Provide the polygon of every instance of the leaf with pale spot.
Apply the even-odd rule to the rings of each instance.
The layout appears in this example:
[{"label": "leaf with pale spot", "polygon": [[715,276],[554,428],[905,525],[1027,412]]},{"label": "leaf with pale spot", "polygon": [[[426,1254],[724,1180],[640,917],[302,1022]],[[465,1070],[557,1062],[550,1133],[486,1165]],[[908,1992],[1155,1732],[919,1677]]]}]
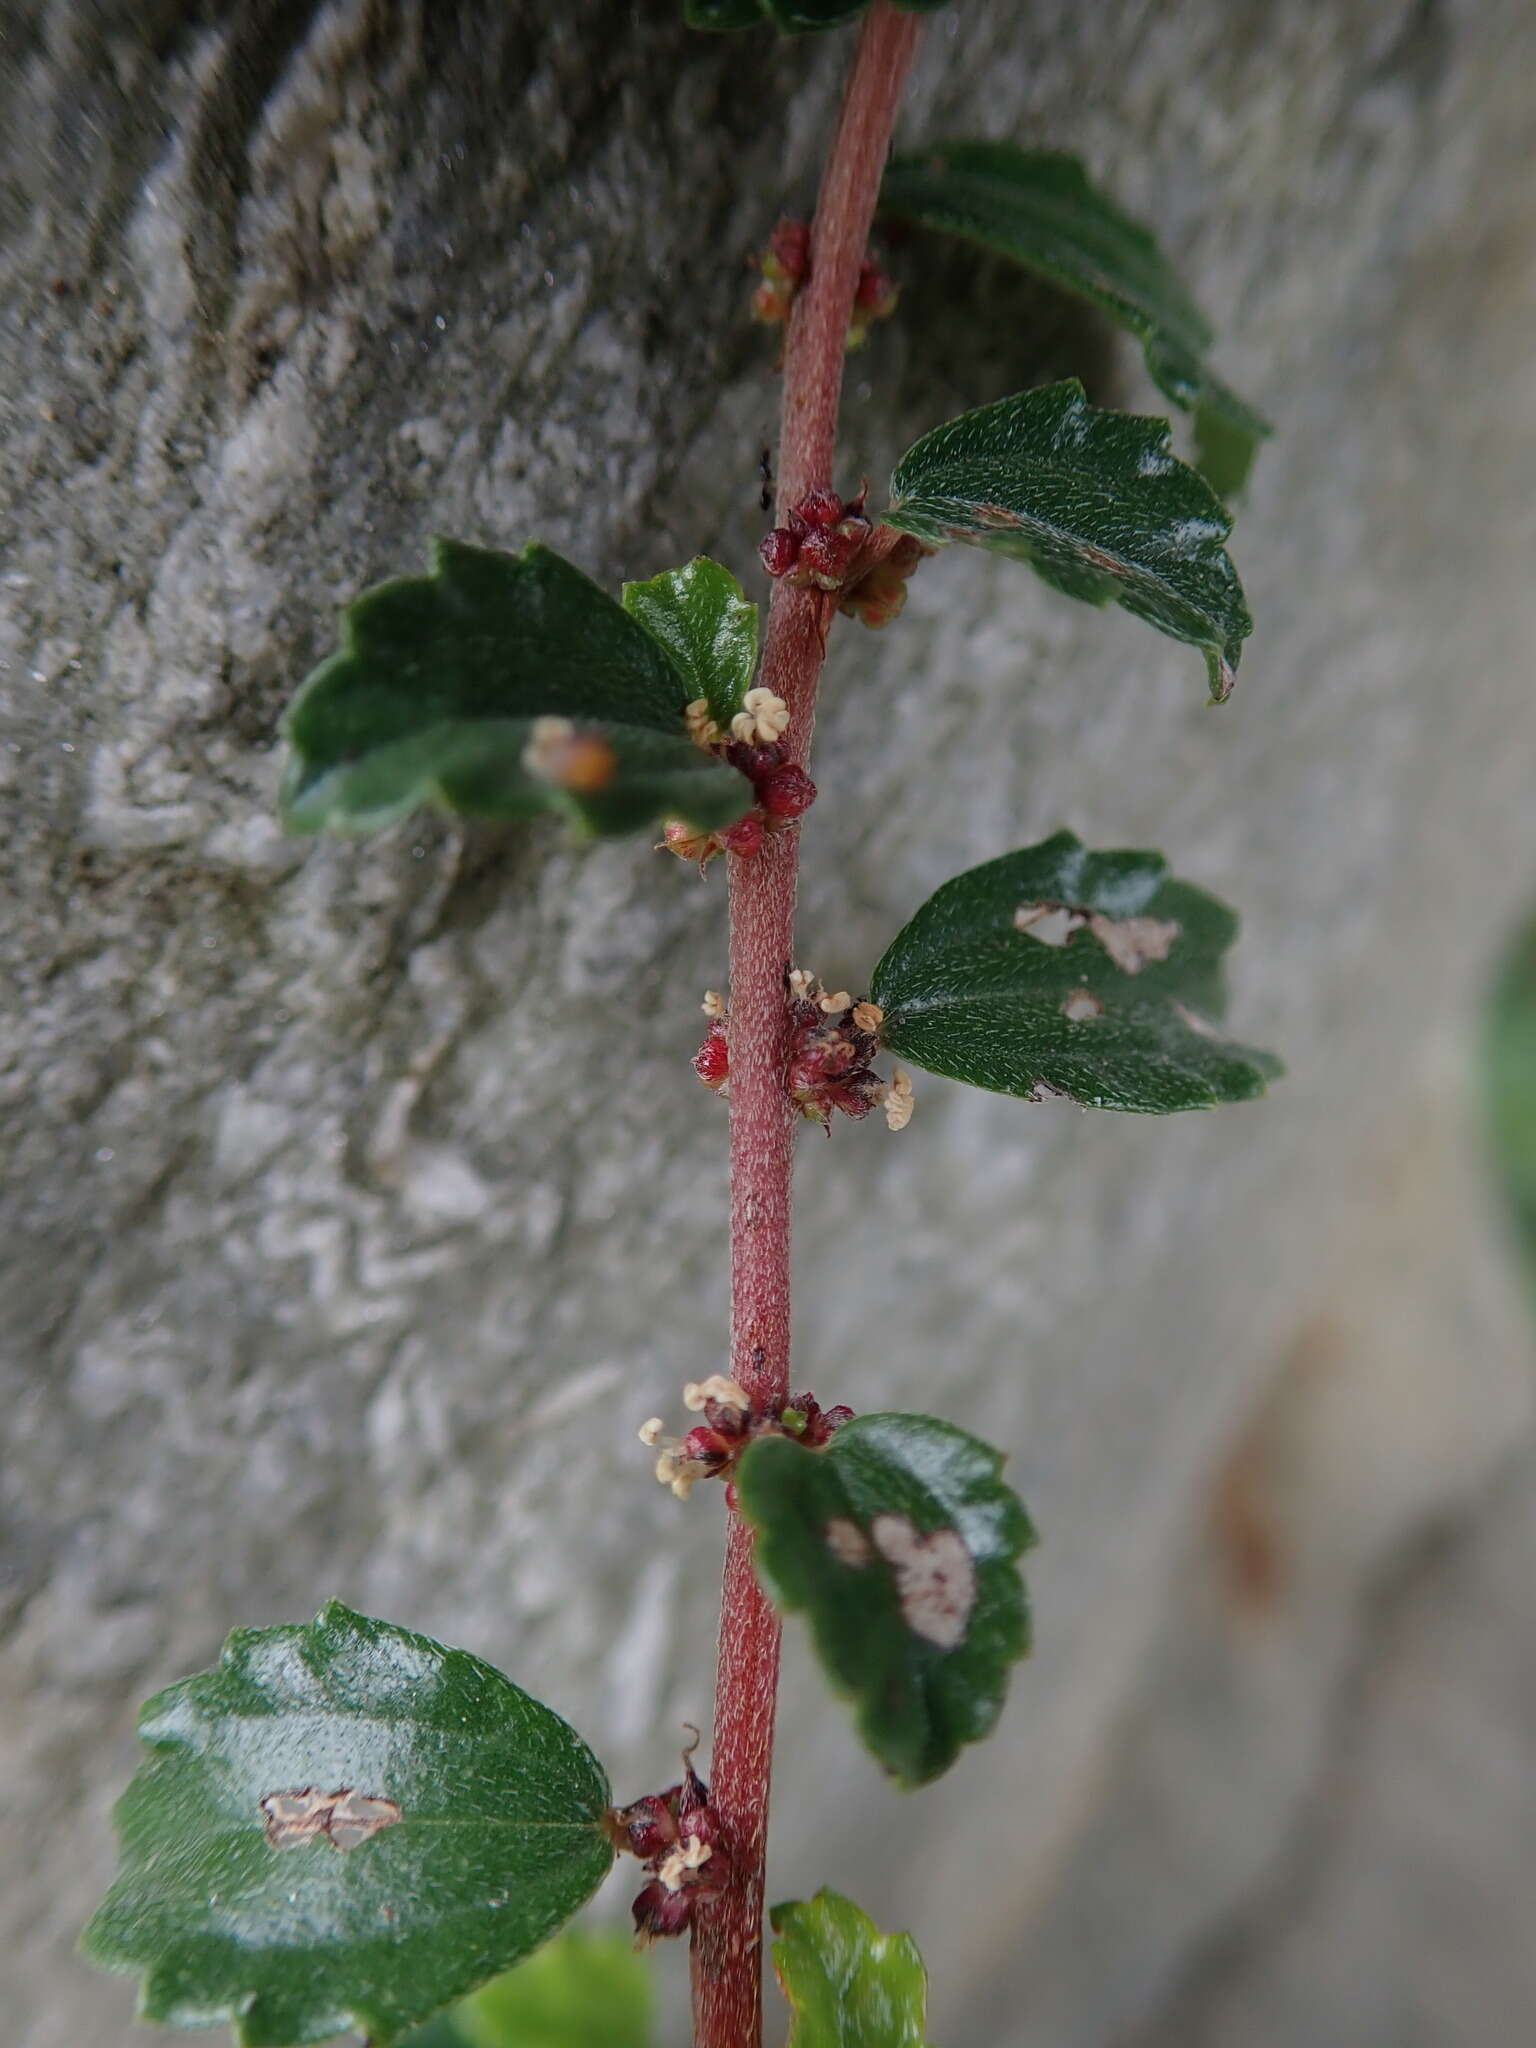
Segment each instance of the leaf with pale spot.
[{"label": "leaf with pale spot", "polygon": [[567,1723],[477,1658],[331,1603],[308,1625],[235,1631],[215,1668],[169,1687],[143,1709],[138,1731],[151,1752],[119,1803],[120,1871],[83,1937],[84,1952],[103,1967],[141,1973],[140,2016],[181,2025],[230,2023],[242,2048],[290,2048],[356,2028],[379,2048],[528,1955],[592,1895],[613,1861],[602,1823],[610,1792],[598,1762]]},{"label": "leaf with pale spot", "polygon": [[[644,830],[672,816],[703,830],[721,829],[744,815],[754,800],[747,778],[694,746],[684,729],[683,710],[693,692],[668,650],[582,572],[536,542],[517,556],[442,540],[433,543],[430,575],[382,583],[355,600],[342,616],[341,649],[318,667],[298,692],[284,720],[291,756],[282,796],[285,823],[294,832],[366,833],[425,808],[502,822],[553,810],[585,837]],[[542,761],[534,742],[545,719],[567,720],[584,745],[567,763]]]},{"label": "leaf with pale spot", "polygon": [[1002,399],[961,416],[923,437],[902,458],[893,475],[887,523],[935,544],[961,541],[1026,560],[1054,587],[1096,605],[1115,601],[1162,632],[1203,652],[1213,701],[1228,697],[1251,623],[1235,568],[1223,548],[1233,522],[1205,479],[1171,453],[1167,421],[1094,408],[1074,379]]},{"label": "leaf with pale spot", "polygon": [[936,1073],[1030,1099],[1058,1092],[1085,1106],[1158,1113],[1215,1106],[1256,1097],[1281,1069],[1272,1055],[1223,1039],[1214,1028],[1226,1005],[1222,958],[1236,936],[1237,918],[1213,896],[1170,877],[1161,855],[1139,850],[1091,851],[1064,831],[1039,844],[969,870],[940,888],[897,935],[873,973],[872,999],[886,1012],[880,1035],[890,1051]]},{"label": "leaf with pale spot", "polygon": [[1035,1537],[1021,1502],[1001,1478],[1002,1454],[951,1424],[921,1415],[871,1414],[844,1424],[825,1449],[809,1450],[786,1436],[762,1437],[747,1450],[735,1476],[740,1507],[757,1532],[753,1561],[767,1590],[782,1610],[806,1613],[817,1655],[835,1690],[852,1702],[860,1737],[886,1770],[905,1787],[923,1784],[950,1767],[962,1747],[991,1733],[1006,1694],[1009,1668],[1029,1647],[1028,1605],[1018,1558]]},{"label": "leaf with pale spot", "polygon": [[1080,161],[1069,154],[1023,149],[1008,141],[971,140],[936,144],[890,163],[881,190],[881,210],[886,216],[962,238],[1010,259],[1098,306],[1142,342],[1149,373],[1164,395],[1195,417],[1200,470],[1221,496],[1230,495],[1245,479],[1257,442],[1272,432],[1269,423],[1218,378],[1205,362],[1214,338],[1209,324],[1146,226],[1122,212],[1090,181]]},{"label": "leaf with pale spot", "polygon": [[664,649],[689,686],[690,700],[704,699],[716,724],[725,732],[742,708],[745,694],[751,688],[757,659],[758,607],[746,598],[737,579],[721,565],[701,555],[682,567],[622,586],[622,606]]},{"label": "leaf with pale spot", "polygon": [[787,2048],[927,2048],[925,2021],[927,1980],[920,1954],[909,1934],[884,1934],[872,1919],[847,1898],[824,1887],[809,1901],[790,1901],[771,1908],[770,1923],[777,1938],[770,1947],[775,1974],[794,2015]]}]

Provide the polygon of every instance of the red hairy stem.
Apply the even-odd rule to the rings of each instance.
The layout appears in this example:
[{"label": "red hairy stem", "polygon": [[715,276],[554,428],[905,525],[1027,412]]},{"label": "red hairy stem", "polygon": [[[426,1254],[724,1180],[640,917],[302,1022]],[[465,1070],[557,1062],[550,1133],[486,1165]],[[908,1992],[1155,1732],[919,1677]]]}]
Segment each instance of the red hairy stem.
[{"label": "red hairy stem", "polygon": [[[755,857],[728,859],[730,934],[731,1370],[757,1405],[789,1394],[791,1168],[796,1121],[786,1086],[787,972],[792,963],[799,832],[796,825],[770,835]],[[695,2048],[760,2048],[764,1864],[780,1628],[752,1573],[750,1533],[732,1511],[724,1565],[710,1796],[730,1849],[734,1879],[722,1898],[699,1910],[692,1952]],[[863,25],[812,224],[810,273],[791,313],[786,344],[779,464],[779,519],[813,486],[831,486],[847,333],[901,91],[919,39],[920,18],[876,0]],[[760,680],[790,707],[787,757],[802,763],[810,752],[816,691],[832,606],[822,592],[780,583],[771,599]]]}]

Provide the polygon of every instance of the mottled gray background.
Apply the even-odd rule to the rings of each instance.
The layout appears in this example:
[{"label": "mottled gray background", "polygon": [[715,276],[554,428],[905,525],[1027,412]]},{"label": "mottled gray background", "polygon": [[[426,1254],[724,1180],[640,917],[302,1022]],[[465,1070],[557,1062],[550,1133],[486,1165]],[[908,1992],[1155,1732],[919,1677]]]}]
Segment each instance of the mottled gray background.
[{"label": "mottled gray background", "polygon": [[[723,975],[722,887],[635,846],[574,856],[552,834],[466,835],[425,823],[361,847],[287,845],[273,826],[276,715],[357,584],[417,562],[432,530],[510,544],[536,532],[603,577],[646,574],[706,547],[751,570],[759,452],[777,406],[770,345],[743,321],[744,254],[812,181],[845,44],[691,39],[668,0],[5,0],[0,9],[0,603],[3,1209],[5,2033],[28,2048],[127,2043],[132,1990],[71,1960],[73,1933],[111,1865],[107,1807],[132,1762],[136,1699],[213,1655],[228,1623],[305,1616],[329,1593],[483,1651],[578,1722],[632,1793],[668,1771],[682,1720],[707,1718],[719,1500],[679,1507],[650,1483],[633,1425],[719,1361],[725,1287],[723,1114],[688,1073],[701,989]],[[923,571],[906,620],[883,638],[840,629],[826,691],[803,923],[805,962],[856,987],[894,925],[948,872],[1065,823],[1104,843],[1153,843],[1244,910],[1235,1021],[1291,1065],[1269,1103],[1167,1123],[1033,1109],[927,1082],[906,1136],[848,1127],[802,1148],[797,1324],[804,1378],[861,1406],[924,1401],[1003,1442],[1039,1521],[1038,1646],[996,1739],[934,1790],[899,1802],[825,1706],[797,1634],[788,1656],[772,1892],[834,1882],[923,1939],[945,2048],[1507,2048],[1536,2030],[1536,1423],[1529,1337],[1477,1160],[1466,1056],[1491,957],[1535,879],[1536,543],[1536,16],[1523,0],[965,0],[932,24],[903,132],[985,132],[1071,147],[1162,231],[1224,332],[1223,367],[1277,419],[1236,539],[1258,626],[1234,703],[1205,711],[1198,660],[1126,618],[1076,608],[1012,566],[954,557]],[[909,438],[950,411],[1070,368],[1112,403],[1149,398],[1133,348],[997,266],[912,250],[903,310],[853,365],[843,474],[882,476]]]}]

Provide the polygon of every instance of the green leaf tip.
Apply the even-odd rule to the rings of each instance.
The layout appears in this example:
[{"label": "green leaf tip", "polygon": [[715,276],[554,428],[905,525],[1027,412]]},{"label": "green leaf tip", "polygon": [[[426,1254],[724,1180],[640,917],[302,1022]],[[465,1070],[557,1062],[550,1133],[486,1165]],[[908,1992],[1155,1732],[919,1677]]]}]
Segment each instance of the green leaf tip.
[{"label": "green leaf tip", "polygon": [[[771,25],[785,35],[829,30],[852,22],[866,12],[871,0],[684,0],[684,20],[693,28],[716,32],[730,32]],[[893,0],[900,12],[933,13],[950,4],[950,0]]]},{"label": "green leaf tip", "polygon": [[1122,212],[1089,178],[1080,160],[1070,154],[1024,149],[1008,141],[969,140],[938,144],[891,162],[881,190],[881,210],[887,217],[951,234],[1001,255],[1097,306],[1142,343],[1149,373],[1166,398],[1195,416],[1199,466],[1219,495],[1229,496],[1242,485],[1258,443],[1273,431],[1268,422],[1217,378],[1204,361],[1214,339],[1211,327],[1145,224]]},{"label": "green leaf tip", "polygon": [[872,1919],[847,1898],[824,1887],[809,1901],[791,1901],[772,1907],[769,1920],[776,1938],[771,1949],[775,1974],[794,2015],[787,2048],[928,2048],[925,2022],[927,1982],[921,1955],[909,1934],[884,1934]]},{"label": "green leaf tip", "polygon": [[690,701],[703,699],[714,722],[724,733],[743,708],[743,700],[753,681],[758,651],[758,606],[746,598],[737,579],[721,565],[701,555],[679,569],[666,571],[647,580],[623,584],[622,606],[664,649],[688,685]]},{"label": "green leaf tip", "polygon": [[668,647],[572,564],[535,541],[518,556],[440,539],[431,545],[429,574],[387,581],[364,592],[342,613],[340,649],[316,668],[293,699],[283,725],[291,752],[281,798],[284,822],[293,833],[373,831],[426,807],[469,818],[508,821],[554,811],[585,837],[643,830],[674,816],[702,831],[722,829],[747,813],[754,796],[747,778],[692,744],[682,714],[693,692]]},{"label": "green leaf tip", "polygon": [[880,1031],[887,1048],[920,1066],[974,1085],[1035,1100],[1057,1093],[1087,1106],[1162,1114],[1249,1100],[1282,1070],[1272,1055],[1221,1038],[1214,1027],[1226,1008],[1222,960],[1237,932],[1235,914],[1206,892],[1171,877],[1160,854],[1132,849],[1092,853],[1071,833],[1063,833],[970,870],[941,887],[898,934],[875,969],[871,994],[886,1014]]},{"label": "green leaf tip", "polygon": [[1115,601],[1162,632],[1199,649],[1205,657],[1212,701],[1228,697],[1251,622],[1235,568],[1224,550],[1232,520],[1203,477],[1172,455],[1167,421],[1093,408],[1075,379],[993,401],[928,433],[907,452],[893,473],[887,523],[933,543],[961,541],[1027,560],[1046,581],[1074,597],[1098,604]]},{"label": "green leaf tip", "polygon": [[150,1753],[117,1805],[120,1870],[81,1940],[85,1954],[106,1968],[141,1973],[140,2016],[185,2026],[229,2023],[243,2048],[291,2048],[355,2028],[380,2048],[530,1953],[591,1896],[613,1860],[601,1823],[611,1795],[601,1766],[567,1723],[476,1657],[329,1602],[310,1624],[233,1631],[216,1667],[170,1686],[145,1705],[138,1730]]},{"label": "green leaf tip", "polygon": [[735,1478],[741,1509],[756,1531],[754,1566],[777,1606],[806,1615],[817,1655],[835,1691],[852,1703],[861,1740],[891,1776],[909,1789],[943,1774],[965,1745],[989,1735],[1004,1704],[1009,1668],[1030,1648],[1028,1606],[1018,1559],[1035,1538],[1024,1507],[1001,1477],[1002,1454],[954,1425],[921,1415],[870,1414],[843,1424],[825,1449],[811,1450],[786,1437],[763,1437],[746,1451]]},{"label": "green leaf tip", "polygon": [[653,2037],[652,1974],[626,1935],[565,1931],[508,1974],[498,1978],[409,2037],[404,2048],[651,2048]]}]

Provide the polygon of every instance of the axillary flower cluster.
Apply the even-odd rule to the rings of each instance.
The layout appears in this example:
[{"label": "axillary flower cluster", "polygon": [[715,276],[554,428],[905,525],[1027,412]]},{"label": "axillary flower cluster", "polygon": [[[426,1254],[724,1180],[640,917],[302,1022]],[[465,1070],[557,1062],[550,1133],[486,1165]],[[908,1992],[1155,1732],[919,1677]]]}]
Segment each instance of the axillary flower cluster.
[{"label": "axillary flower cluster", "polygon": [[[788,975],[789,1036],[785,1087],[800,1114],[829,1130],[833,1110],[858,1121],[882,1105],[891,1131],[902,1131],[911,1120],[914,1104],[911,1077],[899,1066],[888,1081],[876,1074],[873,1064],[879,1053],[883,1010],[868,1000],[855,1001],[848,991],[825,992],[814,974],[793,968]],[[722,995],[707,990],[701,1007],[712,1021],[692,1063],[699,1079],[714,1092],[726,1094],[729,1088],[729,1019]]]},{"label": "axillary flower cluster", "polygon": [[703,1418],[680,1439],[666,1436],[662,1417],[649,1417],[637,1434],[649,1448],[659,1448],[655,1477],[681,1499],[687,1499],[700,1479],[717,1477],[727,1482],[727,1505],[735,1506],[730,1476],[749,1444],[765,1434],[788,1436],[810,1449],[821,1449],[842,1424],[852,1419],[853,1410],[841,1405],[824,1410],[812,1394],[796,1394],[781,1402],[757,1408],[737,1381],[717,1373],[701,1383],[690,1382],[683,1389],[683,1405]]}]

